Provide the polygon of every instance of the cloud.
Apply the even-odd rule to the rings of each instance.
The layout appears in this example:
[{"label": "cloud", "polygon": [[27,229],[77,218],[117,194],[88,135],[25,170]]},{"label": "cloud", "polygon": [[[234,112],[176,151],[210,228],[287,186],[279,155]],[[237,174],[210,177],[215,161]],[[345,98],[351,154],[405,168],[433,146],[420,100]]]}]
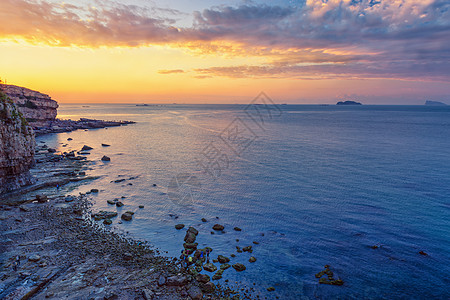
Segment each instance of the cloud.
[{"label": "cloud", "polygon": [[[33,2],[25,0],[3,0],[0,9],[0,14],[3,24],[0,28],[0,37],[19,37],[32,42],[43,42],[51,45],[66,46],[74,45],[95,47],[100,46],[139,46],[151,43],[162,43],[169,42],[177,38],[179,31],[173,24],[176,19],[156,15],[155,12],[161,12],[160,10],[130,5],[126,5],[110,2],[102,2],[96,1],[97,6],[84,7],[73,5],[59,4],[42,1],[38,2]],[[169,14],[177,14],[173,9]]]},{"label": "cloud", "polygon": [[[61,46],[83,46],[87,47],[116,46],[139,47],[154,44],[167,45],[188,49],[194,53],[263,58],[266,62],[257,66],[243,65],[228,67],[214,66],[196,70],[198,76],[259,77],[277,77],[292,76],[300,78],[359,76],[365,78],[431,78],[450,82],[450,1],[443,0],[307,0],[297,7],[289,7],[277,5],[260,5],[253,2],[238,6],[223,5],[193,12],[193,25],[181,28],[176,26],[178,20],[185,17],[187,13],[172,9],[126,5],[106,0],[93,2],[95,7],[41,1],[21,0],[2,0],[0,15],[3,24],[0,28],[0,38],[21,38],[29,41]],[[161,70],[160,74],[170,74],[181,70]]]},{"label": "cloud", "polygon": [[179,69],[175,69],[171,70],[159,70],[158,73],[161,74],[170,74],[183,73],[186,71]]}]

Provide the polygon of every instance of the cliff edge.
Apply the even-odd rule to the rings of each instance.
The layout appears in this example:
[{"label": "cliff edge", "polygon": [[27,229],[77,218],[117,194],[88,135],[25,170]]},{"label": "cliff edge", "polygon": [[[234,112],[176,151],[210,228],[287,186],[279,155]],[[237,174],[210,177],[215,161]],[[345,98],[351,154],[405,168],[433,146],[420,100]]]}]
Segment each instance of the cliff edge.
[{"label": "cliff edge", "polygon": [[27,121],[12,100],[1,91],[2,86],[0,86],[0,194],[14,190],[22,186],[28,185],[33,183],[33,179],[29,172],[29,170],[34,161],[35,141],[33,129],[29,125]]},{"label": "cliff edge", "polygon": [[3,91],[17,106],[19,110],[24,116],[32,127],[36,128],[43,127],[49,127],[55,120],[57,113],[58,103],[49,96],[26,88],[13,85],[1,84],[0,87]]}]

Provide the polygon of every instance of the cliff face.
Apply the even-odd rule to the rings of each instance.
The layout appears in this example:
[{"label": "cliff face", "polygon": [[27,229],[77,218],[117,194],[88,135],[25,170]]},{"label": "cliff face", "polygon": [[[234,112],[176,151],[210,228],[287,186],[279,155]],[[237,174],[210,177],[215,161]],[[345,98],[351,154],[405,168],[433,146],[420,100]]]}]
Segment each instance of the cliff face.
[{"label": "cliff face", "polygon": [[58,105],[56,101],[52,100],[50,96],[26,88],[10,85],[1,84],[0,87],[3,91],[17,106],[32,127],[49,127],[56,117]]},{"label": "cliff face", "polygon": [[35,142],[33,129],[29,125],[12,100],[5,96],[0,89],[0,194],[11,191],[25,185],[33,183],[29,170],[34,161]]}]

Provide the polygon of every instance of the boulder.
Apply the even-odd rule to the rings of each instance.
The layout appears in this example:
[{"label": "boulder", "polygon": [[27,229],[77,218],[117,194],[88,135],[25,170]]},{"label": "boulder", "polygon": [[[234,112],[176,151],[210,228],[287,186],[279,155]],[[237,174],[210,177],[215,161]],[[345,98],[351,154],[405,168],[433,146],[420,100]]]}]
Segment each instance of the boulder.
[{"label": "boulder", "polygon": [[168,277],[166,281],[166,285],[171,286],[183,286],[187,284],[188,283],[188,279],[186,276],[182,275],[177,275],[179,276],[174,276]]},{"label": "boulder", "polygon": [[215,230],[220,231],[224,230],[224,226],[219,224],[215,224],[212,229]]},{"label": "boulder", "polygon": [[239,272],[242,271],[246,270],[246,269],[245,265],[244,265],[240,263],[235,263],[237,264],[233,264],[232,266],[235,270]]},{"label": "boulder", "polygon": [[94,149],[93,148],[89,146],[85,145],[84,145],[81,150],[82,151],[86,151]]},{"label": "boulder", "polygon": [[28,257],[28,260],[32,262],[36,262],[40,260],[41,258],[39,255],[35,254],[36,255],[32,255]]},{"label": "boulder", "polygon": [[206,274],[198,274],[196,277],[196,279],[197,281],[202,283],[206,283],[210,281],[210,276]]},{"label": "boulder", "polygon": [[189,231],[187,231],[185,237],[184,236],[184,241],[188,243],[194,243],[196,239],[196,235],[193,233]]},{"label": "boulder", "polygon": [[175,225],[175,227],[178,231],[179,230],[185,227],[185,225],[183,224],[179,224]]},{"label": "boulder", "polygon": [[198,245],[198,243],[184,243],[183,246],[185,249],[189,249],[196,250]]},{"label": "boulder", "polygon": [[188,232],[190,232],[197,236],[198,234],[198,230],[197,230],[193,227],[189,227],[188,230]]},{"label": "boulder", "polygon": [[227,257],[220,255],[219,255],[217,259],[219,263],[220,262],[222,264],[224,264],[230,262],[230,259]]},{"label": "boulder", "polygon": [[252,252],[252,246],[247,246],[241,249],[244,251],[245,252]]},{"label": "boulder", "polygon": [[249,258],[249,262],[251,263],[256,262],[256,258],[252,256],[252,257]]},{"label": "boulder", "polygon": [[130,214],[126,212],[127,213],[125,213],[121,215],[121,219],[125,221],[131,221],[132,219],[132,214]]},{"label": "boulder", "polygon": [[210,293],[214,292],[215,288],[216,288],[214,284],[215,283],[209,282],[206,283],[201,286],[202,291],[205,293]]},{"label": "boulder", "polygon": [[111,161],[110,157],[109,157],[105,155],[100,159],[103,161]]},{"label": "boulder", "polygon": [[242,229],[238,227],[234,227],[234,230],[237,231],[242,231]]},{"label": "boulder", "polygon": [[220,267],[220,269],[225,270],[231,267],[232,266],[226,263],[224,265],[223,263]]},{"label": "boulder", "polygon": [[217,268],[215,265],[211,263],[208,263],[203,266],[204,270],[205,270],[209,272],[214,272],[218,269]]},{"label": "boulder", "polygon": [[194,285],[191,285],[189,289],[187,291],[188,295],[194,300],[201,300],[203,298],[203,294],[201,290],[198,286]]},{"label": "boulder", "polygon": [[222,279],[222,275],[221,275],[217,273],[213,275],[212,280],[217,280]]}]

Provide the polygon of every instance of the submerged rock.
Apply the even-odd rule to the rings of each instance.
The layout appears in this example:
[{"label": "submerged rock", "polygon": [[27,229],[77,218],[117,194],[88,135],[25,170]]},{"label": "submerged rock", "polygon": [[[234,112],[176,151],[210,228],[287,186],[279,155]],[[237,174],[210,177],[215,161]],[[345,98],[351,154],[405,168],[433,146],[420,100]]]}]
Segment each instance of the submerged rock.
[{"label": "submerged rock", "polygon": [[178,231],[179,230],[185,227],[185,225],[183,224],[176,224],[175,227]]}]

